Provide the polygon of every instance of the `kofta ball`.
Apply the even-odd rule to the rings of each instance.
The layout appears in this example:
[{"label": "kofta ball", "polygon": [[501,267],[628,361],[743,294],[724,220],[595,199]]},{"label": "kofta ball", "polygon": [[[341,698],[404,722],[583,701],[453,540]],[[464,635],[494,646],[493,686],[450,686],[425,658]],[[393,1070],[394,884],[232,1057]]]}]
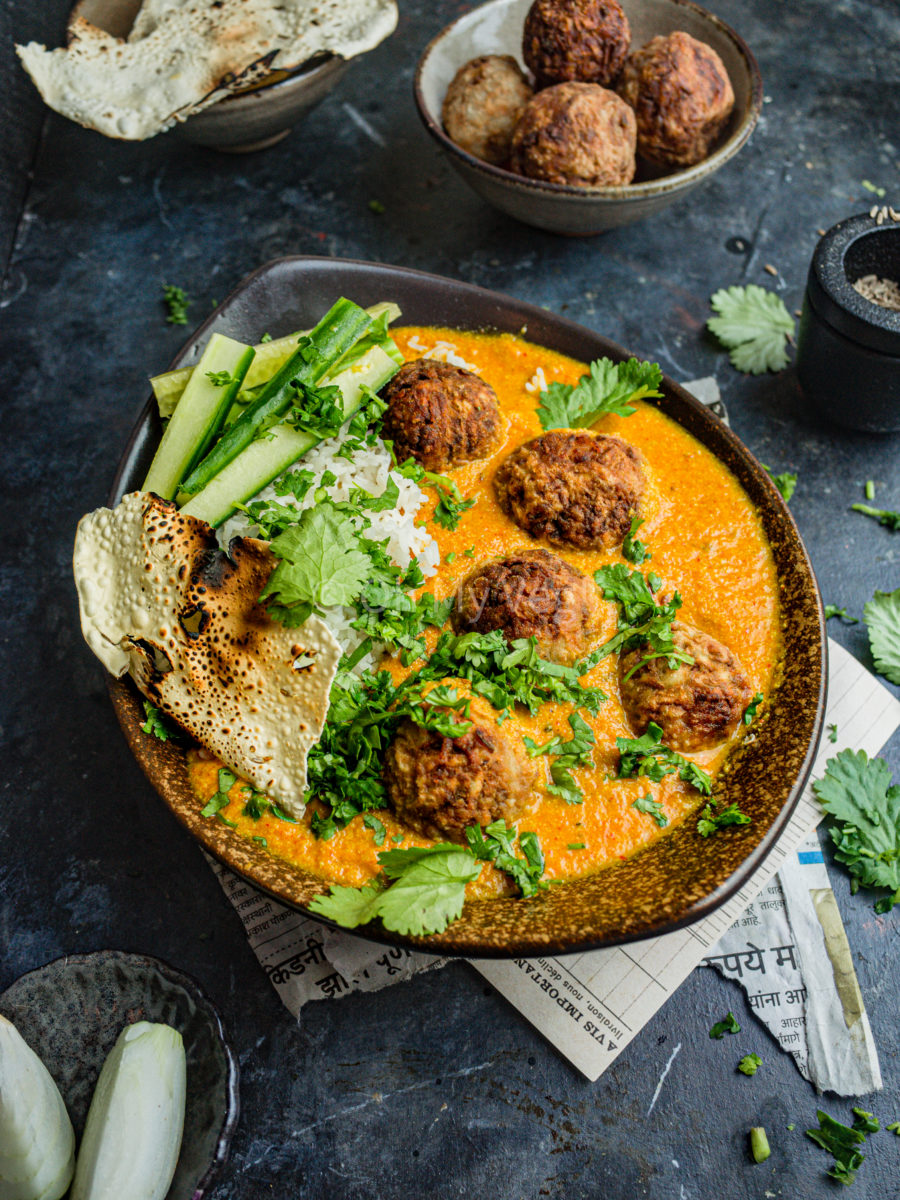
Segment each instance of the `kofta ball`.
[{"label": "kofta ball", "polygon": [[671,670],[665,657],[653,658],[629,675],[646,654],[646,647],[640,647],[622,656],[619,663],[621,700],[630,724],[637,734],[642,734],[653,721],[662,729],[664,744],[678,752],[693,752],[714,747],[728,738],[734,731],[752,697],[752,690],[735,655],[726,646],[698,628],[681,622],[674,622],[671,626],[676,649],[693,657],[693,663],[679,663]]},{"label": "kofta ball", "polygon": [[576,81],[610,85],[618,75],[628,54],[630,42],[629,22],[618,0],[535,0],[526,17],[523,35],[523,59],[535,77],[538,89],[564,82]]},{"label": "kofta ball", "polygon": [[[527,757],[521,737],[496,724],[497,712],[485,701],[473,696],[468,714],[473,726],[461,736],[453,737],[426,730],[407,719],[402,722],[386,753],[383,773],[389,799],[398,819],[424,836],[464,843],[467,826],[485,825],[502,817],[508,824],[536,807],[540,797],[535,788],[539,767]],[[437,709],[452,714],[458,722],[462,717],[461,711]]]},{"label": "kofta ball", "polygon": [[705,158],[726,124],[734,105],[733,89],[722,60],[710,46],[679,30],[666,37],[657,36],[627,58],[617,89],[622,98],[634,109],[637,123],[637,149],[643,157],[661,166],[682,167],[694,164]]},{"label": "kofta ball", "polygon": [[639,507],[644,488],[643,463],[638,451],[618,437],[592,434],[584,430],[551,430],[517,448],[502,462],[495,475],[494,484],[499,503],[516,524],[533,538],[582,550],[610,549],[621,544]]},{"label": "kofta ball", "polygon": [[602,610],[598,592],[592,580],[554,554],[542,549],[528,549],[479,566],[465,577],[459,586],[452,621],[455,631],[487,633],[499,629],[508,640],[535,637],[540,656],[553,662],[570,665],[589,651],[598,633]]},{"label": "kofta ball", "polygon": [[590,83],[562,83],[540,92],[526,106],[513,133],[510,166],[514,172],[537,180],[574,186],[616,186],[629,183],[635,174],[636,123],[633,111],[616,93]]},{"label": "kofta ball", "polygon": [[471,59],[459,69],[450,84],[443,103],[442,120],[446,133],[461,148],[476,157],[495,165],[505,165],[509,159],[512,134],[519,117],[533,94],[516,60],[509,55],[485,55]]},{"label": "kofta ball", "polygon": [[494,448],[500,433],[500,416],[495,391],[476,374],[464,368],[426,358],[422,358],[403,365],[381,393],[388,405],[382,427],[383,436],[393,442],[396,459],[401,464],[410,456],[428,470],[442,472],[457,465],[484,457]]}]

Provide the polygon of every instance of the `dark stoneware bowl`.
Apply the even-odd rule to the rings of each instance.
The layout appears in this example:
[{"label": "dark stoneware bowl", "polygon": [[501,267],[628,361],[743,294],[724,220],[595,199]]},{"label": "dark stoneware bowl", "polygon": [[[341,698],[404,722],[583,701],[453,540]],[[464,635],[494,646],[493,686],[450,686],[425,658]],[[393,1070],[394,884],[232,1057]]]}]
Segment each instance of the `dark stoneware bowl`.
[{"label": "dark stoneware bowl", "polygon": [[100,1069],[123,1027],[140,1020],[168,1023],[183,1035],[187,1062],[187,1090],[185,1122],[180,1156],[166,1200],[200,1200],[209,1194],[226,1161],[238,1116],[238,1067],[227,1041],[219,1014],[194,980],[155,958],[111,950],[60,958],[17,979],[0,997],[0,1013],[10,1020],[45,1064],[60,1089],[79,1140]]},{"label": "dark stoneware bowl", "polygon": [[[790,514],[768,476],[733,433],[676,383],[666,378],[659,408],[693,434],[735,474],[759,510],[777,565],[785,640],[784,677],[767,715],[731,759],[714,789],[723,802],[738,801],[753,823],[710,839],[700,838],[689,820],[631,859],[594,876],[551,889],[532,900],[493,900],[468,903],[461,918],[442,934],[420,941],[366,928],[365,936],[451,954],[492,957],[560,952],[620,943],[666,932],[704,916],[728,898],[752,875],[786,825],[810,769],[821,730],[826,678],[826,644],[821,604],[812,568]],[[620,362],[628,352],[598,334],[531,305],[466,284],[406,269],[340,260],[296,257],[271,262],[248,277],[193,337],[172,365],[191,364],[213,330],[253,342],[266,330],[275,337],[312,323],[342,294],[365,306],[386,298],[400,303],[405,323],[520,332],[534,342],[586,362],[603,355]],[[277,858],[218,822],[200,817],[200,805],[190,789],[182,750],[141,733],[144,717],[138,693],[127,679],[109,682],[113,702],[128,741],[142,768],[176,816],[212,854],[279,900],[302,909],[324,888],[321,880]],[[112,488],[111,502],[140,486],[161,433],[153,401],[139,418]]]},{"label": "dark stoneware bowl", "polygon": [[900,313],[874,303],[858,293],[852,285],[867,274],[900,281],[900,222],[884,218],[888,210],[878,209],[875,216],[863,213],[840,222],[826,232],[813,253],[799,326],[796,363],[798,380],[812,412],[842,426],[870,432],[900,431]]}]

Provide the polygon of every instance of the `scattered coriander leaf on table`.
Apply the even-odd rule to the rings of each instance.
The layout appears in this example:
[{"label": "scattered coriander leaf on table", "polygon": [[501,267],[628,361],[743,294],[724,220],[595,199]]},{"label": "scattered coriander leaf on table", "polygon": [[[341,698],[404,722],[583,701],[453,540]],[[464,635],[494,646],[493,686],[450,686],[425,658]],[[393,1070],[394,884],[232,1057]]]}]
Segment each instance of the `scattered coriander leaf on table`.
[{"label": "scattered coriander leaf on table", "polygon": [[722,1039],[726,1033],[731,1034],[736,1034],[741,1032],[741,1027],[734,1016],[732,1012],[729,1011],[723,1020],[714,1024],[709,1031],[709,1038],[718,1040]]},{"label": "scattered coriander leaf on table", "polygon": [[662,372],[658,364],[640,361],[635,358],[617,364],[605,357],[590,363],[589,373],[582,376],[575,386],[554,382],[541,392],[537,413],[543,429],[574,428],[591,425],[604,415],[612,413],[625,417],[636,411],[629,402],[637,399],[662,396],[659,387],[662,380]]},{"label": "scattered coriander leaf on table", "polygon": [[167,310],[166,322],[175,325],[187,325],[187,311],[191,301],[180,286],[170,285],[163,285],[163,302]]},{"label": "scattered coriander leaf on table", "polygon": [[820,1128],[805,1131],[807,1136],[824,1150],[833,1155],[835,1162],[827,1174],[838,1181],[848,1185],[853,1183],[857,1171],[864,1160],[864,1156],[858,1148],[865,1140],[865,1133],[857,1128],[852,1128],[837,1121],[822,1110],[816,1110]]},{"label": "scattered coriander leaf on table", "polygon": [[829,740],[832,744],[837,742],[838,727],[836,723],[832,723],[827,725]]},{"label": "scattered coriander leaf on table", "polygon": [[742,372],[756,374],[781,370],[788,365],[786,342],[794,333],[795,323],[779,296],[757,285],[752,284],[742,287],[734,286],[716,291],[710,299],[711,306],[719,315],[708,320],[707,326],[725,348],[729,349],[732,365]]},{"label": "scattered coriander leaf on table", "polygon": [[870,1112],[859,1107],[853,1107],[854,1120],[851,1127],[866,1134],[877,1132],[880,1130],[880,1124],[877,1118]]},{"label": "scattered coriander leaf on table", "polygon": [[865,752],[846,749],[827,762],[825,776],[813,784],[813,790],[829,818],[830,833],[835,846],[835,859],[846,866],[853,879],[854,887],[887,888],[892,893],[876,902],[876,911],[884,913],[900,902],[900,786],[892,784],[891,773],[887,763],[879,758],[869,759]]},{"label": "scattered coriander leaf on table", "polygon": [[832,604],[826,604],[824,607],[824,616],[826,621],[836,617],[845,621],[849,624],[855,624],[859,623],[859,619],[849,615],[844,607],[840,607]]},{"label": "scattered coriander leaf on table", "polygon": [[885,1126],[886,1131],[891,1132],[900,1137],[900,1121],[896,1121]]},{"label": "scattered coriander leaf on table", "polygon": [[785,503],[789,503],[796,489],[798,478],[797,473],[785,472],[776,474],[768,465],[761,464],[766,472],[770,475],[775,486],[785,501]]},{"label": "scattered coriander leaf on table", "polygon": [[754,1076],[762,1064],[762,1058],[755,1053],[751,1053],[742,1057],[737,1066],[738,1071],[748,1076]]},{"label": "scattered coriander leaf on table", "polygon": [[893,683],[900,684],[900,588],[890,592],[876,591],[872,599],[864,607],[864,617],[875,667],[877,671]]},{"label": "scattered coriander leaf on table", "polygon": [[878,521],[879,524],[895,532],[900,531],[900,512],[872,507],[868,504],[854,503],[851,507],[852,511],[860,513]]}]

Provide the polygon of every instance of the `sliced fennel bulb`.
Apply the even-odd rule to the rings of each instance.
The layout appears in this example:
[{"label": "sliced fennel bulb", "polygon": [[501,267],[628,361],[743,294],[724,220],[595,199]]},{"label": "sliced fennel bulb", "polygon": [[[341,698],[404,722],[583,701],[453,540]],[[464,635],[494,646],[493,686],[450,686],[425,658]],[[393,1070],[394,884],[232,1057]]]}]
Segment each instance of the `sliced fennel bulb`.
[{"label": "sliced fennel bulb", "polygon": [[74,1170],[74,1131],[59,1090],[43,1063],[9,1021],[0,1016],[0,1200],[59,1200],[67,1190]]},{"label": "sliced fennel bulb", "polygon": [[184,1120],[186,1076],[185,1055],[181,1034],[167,1025],[142,1021],[124,1028],[103,1066],[89,1108],[70,1200],[161,1200],[165,1197],[174,1174],[180,1148]]}]

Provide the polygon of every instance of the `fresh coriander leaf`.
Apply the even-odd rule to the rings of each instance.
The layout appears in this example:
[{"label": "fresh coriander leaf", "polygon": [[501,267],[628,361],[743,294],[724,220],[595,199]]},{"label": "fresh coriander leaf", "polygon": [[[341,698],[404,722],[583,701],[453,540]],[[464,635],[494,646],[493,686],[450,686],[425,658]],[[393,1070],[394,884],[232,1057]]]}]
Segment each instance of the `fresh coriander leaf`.
[{"label": "fresh coriander leaf", "polygon": [[828,761],[824,777],[813,784],[813,789],[829,818],[830,833],[835,846],[835,859],[846,866],[856,884],[871,888],[887,888],[891,894],[877,901],[876,911],[887,912],[900,900],[900,786],[892,784],[890,768],[882,758],[869,759],[865,752],[846,749]]},{"label": "fresh coriander leaf", "polygon": [[832,723],[827,726],[829,736],[829,740],[832,744],[837,742],[837,737],[838,727],[836,723]]},{"label": "fresh coriander leaf", "polygon": [[371,813],[367,813],[363,815],[363,822],[366,827],[372,830],[374,843],[377,847],[381,847],[384,843],[386,838],[387,832],[385,827],[381,820]]},{"label": "fresh coriander leaf", "polygon": [[750,1132],[751,1154],[756,1163],[761,1163],[767,1160],[770,1156],[771,1152],[765,1128],[763,1127],[752,1127]]},{"label": "fresh coriander leaf", "polygon": [[[310,433],[321,439],[332,437],[338,433],[344,421],[343,397],[339,387],[332,385],[314,386],[295,380],[291,384],[296,398],[282,418],[285,423],[301,431]],[[322,486],[330,486],[323,475]],[[332,476],[331,483],[336,482],[336,476]]]},{"label": "fresh coriander leaf", "polygon": [[716,291],[710,299],[711,306],[719,315],[708,320],[707,326],[725,348],[729,349],[731,362],[739,371],[755,374],[782,370],[788,363],[786,343],[794,333],[795,323],[779,296],[759,286],[751,284],[743,287],[734,286]]},{"label": "fresh coriander leaf", "polygon": [[731,1034],[736,1034],[741,1032],[741,1027],[734,1016],[732,1012],[729,1011],[724,1019],[714,1024],[709,1031],[709,1038],[718,1040],[722,1039],[726,1033]]},{"label": "fresh coriander leaf", "polygon": [[895,1121],[885,1126],[885,1130],[893,1133],[898,1136],[900,1136],[900,1121]]},{"label": "fresh coriander leaf", "polygon": [[716,811],[715,805],[712,801],[704,807],[697,823],[697,831],[702,837],[707,837],[728,826],[744,826],[751,824],[751,818],[741,810],[736,803],[732,802],[720,811]]},{"label": "fresh coriander leaf", "polygon": [[367,884],[360,888],[347,887],[335,885],[331,887],[330,893],[314,897],[309,906],[310,911],[325,916],[344,928],[353,929],[374,919],[378,914],[378,906],[384,889],[376,882]]},{"label": "fresh coriander leaf", "polygon": [[874,1133],[880,1131],[880,1124],[877,1118],[870,1112],[859,1107],[853,1107],[854,1120],[852,1124],[852,1128],[865,1134]]},{"label": "fresh coriander leaf", "polygon": [[163,302],[167,310],[166,322],[175,325],[187,325],[187,310],[191,302],[182,288],[176,285],[163,285]]},{"label": "fresh coriander leaf", "polygon": [[142,731],[155,737],[162,742],[171,739],[175,741],[181,740],[184,736],[182,730],[178,727],[159,709],[152,705],[146,698],[142,703],[146,719],[145,723],[141,727]]},{"label": "fresh coriander leaf", "polygon": [[625,536],[622,547],[622,556],[637,566],[651,559],[652,555],[647,550],[645,545],[635,536],[639,528],[645,521],[641,518],[635,516],[631,519],[629,532]]},{"label": "fresh coriander leaf", "polygon": [[790,501],[795,491],[798,479],[798,475],[795,473],[785,472],[777,474],[767,465],[761,464],[766,472],[770,475],[775,486],[787,504]]},{"label": "fresh coriander leaf", "polygon": [[737,1070],[748,1076],[754,1076],[762,1063],[761,1057],[754,1053],[743,1056],[737,1066]]},{"label": "fresh coriander leaf", "polygon": [[545,754],[555,756],[550,768],[551,782],[547,789],[552,794],[558,795],[568,803],[583,803],[583,793],[571,774],[572,767],[593,767],[592,750],[596,742],[593,730],[576,711],[567,718],[574,736],[565,742],[557,736],[543,745],[538,745],[529,737],[523,738],[529,758]]},{"label": "fresh coriander leaf", "polygon": [[470,547],[463,551],[464,556],[468,558],[473,558],[475,553],[474,548]]},{"label": "fresh coriander leaf", "polygon": [[567,849],[573,851],[583,850],[586,848],[585,843],[570,843],[567,845]]},{"label": "fresh coriander leaf", "polygon": [[455,552],[450,552],[445,555],[445,563],[450,564],[455,560],[457,556]]},{"label": "fresh coriander leaf", "polygon": [[853,617],[848,614],[845,608],[830,604],[824,605],[824,615],[826,621],[835,617],[841,618],[849,624],[855,624],[859,622],[858,618]]},{"label": "fresh coriander leaf", "polygon": [[612,413],[625,417],[636,411],[629,402],[642,398],[660,396],[659,386],[662,380],[662,373],[658,364],[640,361],[635,358],[616,364],[606,357],[591,362],[589,370],[574,386],[555,382],[539,394],[541,402],[537,411],[543,429],[574,428],[592,425],[604,415]]},{"label": "fresh coriander leaf", "polygon": [[507,828],[503,820],[499,819],[483,827],[477,826],[468,827],[464,832],[469,848],[476,859],[492,862],[497,868],[510,876],[517,885],[522,896],[529,897],[546,888],[547,884],[541,880],[545,868],[544,857],[537,835],[530,831],[522,833],[519,838],[519,846],[522,852],[521,858],[515,854],[516,827]]},{"label": "fresh coriander leaf", "polygon": [[368,203],[368,207],[373,214],[380,215],[386,212],[385,204],[376,198],[371,198]]},{"label": "fresh coriander leaf", "polygon": [[900,587],[892,592],[876,591],[873,597],[864,607],[864,617],[875,667],[877,671],[893,683],[900,684]]},{"label": "fresh coriander leaf", "polygon": [[671,671],[680,663],[693,664],[693,657],[676,648],[672,626],[682,602],[677,590],[665,605],[658,604],[652,594],[662,586],[661,580],[651,572],[646,577],[639,571],[630,571],[623,563],[597,569],[594,575],[595,581],[606,599],[616,601],[620,606],[620,619],[616,634],[590,655],[585,664],[594,665],[612,653],[644,648],[645,653],[628,672],[627,679],[653,658],[664,657]]},{"label": "fresh coriander leaf", "polygon": [[357,547],[357,536],[352,522],[338,512],[333,504],[324,502],[303,513],[299,522],[278,536],[270,545],[271,552],[280,559],[260,597],[277,597],[275,608],[269,611],[290,625],[291,610],[306,610],[303,621],[316,606],[350,605],[359,595],[371,569],[371,559]]},{"label": "fresh coriander leaf", "polygon": [[462,515],[476,504],[476,500],[472,498],[466,499],[459,499],[451,492],[442,489],[439,493],[440,497],[434,511],[434,519],[441,527],[449,531],[454,531],[458,526]]},{"label": "fresh coriander leaf", "polygon": [[849,1127],[835,1120],[822,1110],[816,1110],[820,1128],[805,1131],[807,1136],[823,1149],[834,1156],[835,1162],[827,1174],[845,1184],[850,1184],[854,1181],[856,1172],[864,1160],[864,1156],[857,1147],[865,1142],[865,1133],[858,1129]]},{"label": "fresh coriander leaf", "polygon": [[743,725],[750,725],[756,716],[758,708],[764,698],[763,693],[756,693],[748,705],[743,715]]},{"label": "fresh coriander leaf", "polygon": [[253,835],[252,838],[253,841],[258,843],[264,848],[268,848],[267,840],[264,836]]},{"label": "fresh coriander leaf", "polygon": [[229,385],[233,382],[233,378],[230,372],[226,370],[222,370],[217,372],[206,371],[207,377],[215,387],[224,387]]},{"label": "fresh coriander leaf", "polygon": [[236,782],[237,776],[229,769],[224,767],[219,769],[217,779],[218,789],[201,810],[201,817],[211,817],[220,814],[220,810],[229,803],[229,792]]},{"label": "fresh coriander leaf", "polygon": [[272,341],[272,336],[269,332],[264,332],[260,339],[260,344],[266,344]]},{"label": "fresh coriander leaf", "polygon": [[895,532],[900,531],[900,512],[876,508],[866,504],[855,503],[851,505],[851,509],[878,521],[882,525]]},{"label": "fresh coriander leaf", "polygon": [[[482,868],[470,852],[457,846],[450,847],[432,847],[432,853],[420,856],[399,874],[394,875],[394,882],[381,896],[377,914],[387,929],[407,935],[418,936],[441,932],[461,915],[464,901],[466,884],[478,878]],[[401,850],[391,850],[378,856],[383,866],[385,858],[406,853]]]},{"label": "fresh coriander leaf", "polygon": [[711,778],[702,768],[662,744],[662,728],[654,722],[650,722],[646,731],[641,737],[635,739],[616,737],[616,745],[621,757],[617,778],[645,777],[654,782],[659,782],[666,776],[677,772],[680,779],[707,795],[711,792]]},{"label": "fresh coriander leaf", "polygon": [[651,816],[660,828],[667,826],[668,820],[660,802],[654,799],[650,792],[646,796],[637,798],[631,805],[638,811]]}]

